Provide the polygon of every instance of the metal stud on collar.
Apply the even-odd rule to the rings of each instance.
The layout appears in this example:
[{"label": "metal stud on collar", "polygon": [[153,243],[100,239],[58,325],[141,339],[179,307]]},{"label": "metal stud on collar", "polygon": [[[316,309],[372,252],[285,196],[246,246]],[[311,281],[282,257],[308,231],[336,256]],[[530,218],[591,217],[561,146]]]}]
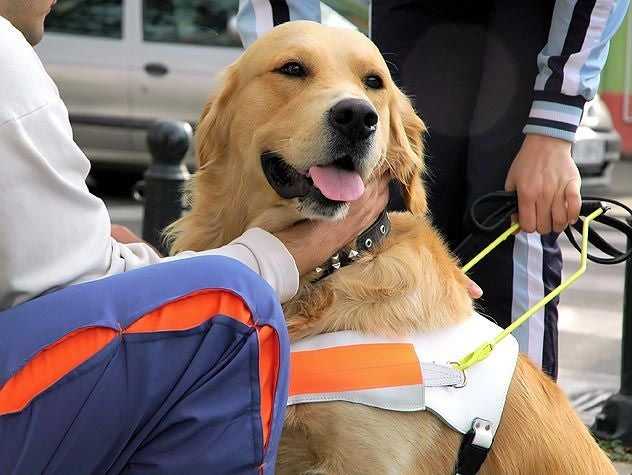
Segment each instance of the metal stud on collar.
[{"label": "metal stud on collar", "polygon": [[317,282],[327,277],[336,271],[356,261],[364,251],[368,251],[383,241],[385,237],[389,234],[391,226],[385,209],[378,219],[364,232],[357,237],[354,248],[343,251],[344,254],[338,253],[328,259],[322,266],[314,269],[315,275],[313,282]]}]

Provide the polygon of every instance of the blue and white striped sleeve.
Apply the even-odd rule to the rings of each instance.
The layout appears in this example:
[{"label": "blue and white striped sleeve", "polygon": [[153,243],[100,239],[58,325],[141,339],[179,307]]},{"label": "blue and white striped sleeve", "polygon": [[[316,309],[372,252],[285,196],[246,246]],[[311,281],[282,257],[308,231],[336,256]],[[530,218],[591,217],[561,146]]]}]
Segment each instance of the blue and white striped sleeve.
[{"label": "blue and white striped sleeve", "polygon": [[610,40],[624,19],[630,0],[556,0],[547,44],[538,56],[539,73],[536,79],[534,89],[534,100],[523,132],[550,136],[573,142],[575,138],[575,133],[580,122],[585,102],[592,99],[597,91],[601,72],[606,61]]},{"label": "blue and white striped sleeve", "polygon": [[237,27],[243,43],[244,47],[248,47],[252,43],[260,36],[280,24],[292,20],[309,20],[320,22],[321,18],[320,1],[308,0],[240,0],[239,5],[239,11],[237,17]]}]

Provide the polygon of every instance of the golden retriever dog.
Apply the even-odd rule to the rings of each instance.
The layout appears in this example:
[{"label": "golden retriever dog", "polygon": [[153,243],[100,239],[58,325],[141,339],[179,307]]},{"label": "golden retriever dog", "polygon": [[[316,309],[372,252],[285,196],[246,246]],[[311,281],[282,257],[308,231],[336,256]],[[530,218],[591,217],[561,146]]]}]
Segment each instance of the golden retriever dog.
[{"label": "golden retriever dog", "polygon": [[[279,26],[258,40],[226,71],[221,85],[204,109],[197,131],[199,169],[191,185],[192,210],[170,228],[174,251],[207,249],[224,245],[255,225],[273,232],[305,219],[343,219],[351,201],[362,194],[364,184],[385,173],[402,183],[408,212],[389,214],[393,229],[385,241],[350,265],[315,283],[314,275],[303,276],[298,295],[283,307],[292,341],[325,332],[348,330],[388,335],[422,332],[455,324],[472,316],[472,302],[467,293],[465,276],[430,223],[422,180],[424,126],[404,94],[397,89],[376,46],[360,32],[326,27],[312,22],[292,22]],[[295,405],[288,408],[276,469],[281,474],[452,474],[462,436],[429,412],[392,412],[344,402]],[[589,434],[558,386],[521,355],[510,385],[502,420],[480,474],[616,474],[613,466]]]}]

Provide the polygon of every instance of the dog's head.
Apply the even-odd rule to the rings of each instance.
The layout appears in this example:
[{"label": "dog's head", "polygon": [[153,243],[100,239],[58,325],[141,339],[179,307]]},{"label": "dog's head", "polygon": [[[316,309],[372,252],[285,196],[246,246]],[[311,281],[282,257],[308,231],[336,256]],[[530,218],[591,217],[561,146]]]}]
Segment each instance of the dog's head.
[{"label": "dog's head", "polygon": [[[423,123],[415,113],[409,101],[393,82],[386,65],[376,46],[361,33],[350,30],[326,27],[313,22],[297,21],[279,26],[255,42],[224,74],[221,85],[205,108],[197,130],[196,139],[200,171],[196,179],[194,198],[205,199],[206,204],[194,203],[199,208],[218,206],[220,200],[238,222],[234,227],[258,225],[269,228],[274,221],[280,224],[279,211],[290,217],[287,221],[302,219],[340,219],[346,214],[350,202],[362,195],[366,183],[384,173],[400,181],[403,186],[405,204],[412,213],[420,214],[426,211],[426,200],[421,181]],[[236,228],[225,240],[243,231]]]}]

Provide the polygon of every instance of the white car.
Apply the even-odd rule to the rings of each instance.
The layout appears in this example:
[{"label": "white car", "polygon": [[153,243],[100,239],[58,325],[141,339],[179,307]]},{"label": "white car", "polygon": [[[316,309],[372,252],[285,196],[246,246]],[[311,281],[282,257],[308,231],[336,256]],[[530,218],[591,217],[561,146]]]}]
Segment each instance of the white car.
[{"label": "white car", "polygon": [[[37,50],[47,70],[58,86],[68,108],[76,141],[93,163],[102,164],[145,166],[151,161],[146,144],[147,128],[157,119],[173,119],[195,124],[219,73],[240,55],[242,48],[235,26],[239,0],[59,0],[46,21],[46,33]],[[323,22],[330,25],[357,28],[326,5],[321,4]],[[193,158],[190,152],[187,162],[193,166]]]},{"label": "white car", "polygon": [[[68,106],[76,140],[93,163],[144,166],[151,160],[146,146],[146,130],[156,119],[175,119],[195,123],[219,72],[237,58],[241,51],[241,45],[235,28],[238,0],[59,0],[46,22],[46,35],[37,49],[48,71],[59,86],[63,98]],[[620,157],[620,140],[604,103],[597,98],[587,104],[573,150],[573,155],[586,182],[608,183],[613,161]],[[322,22],[329,25],[356,28],[352,23],[321,2]],[[367,6],[354,0],[338,0],[336,4],[343,5],[357,17],[368,18]],[[190,152],[187,162],[193,167],[193,158]]]},{"label": "white car", "polygon": [[606,185],[610,183],[613,164],[620,159],[621,151],[621,137],[614,127],[610,113],[605,103],[597,96],[591,101],[585,104],[583,117],[577,131],[575,143],[572,150],[572,155],[582,175],[582,182],[587,185]]}]

